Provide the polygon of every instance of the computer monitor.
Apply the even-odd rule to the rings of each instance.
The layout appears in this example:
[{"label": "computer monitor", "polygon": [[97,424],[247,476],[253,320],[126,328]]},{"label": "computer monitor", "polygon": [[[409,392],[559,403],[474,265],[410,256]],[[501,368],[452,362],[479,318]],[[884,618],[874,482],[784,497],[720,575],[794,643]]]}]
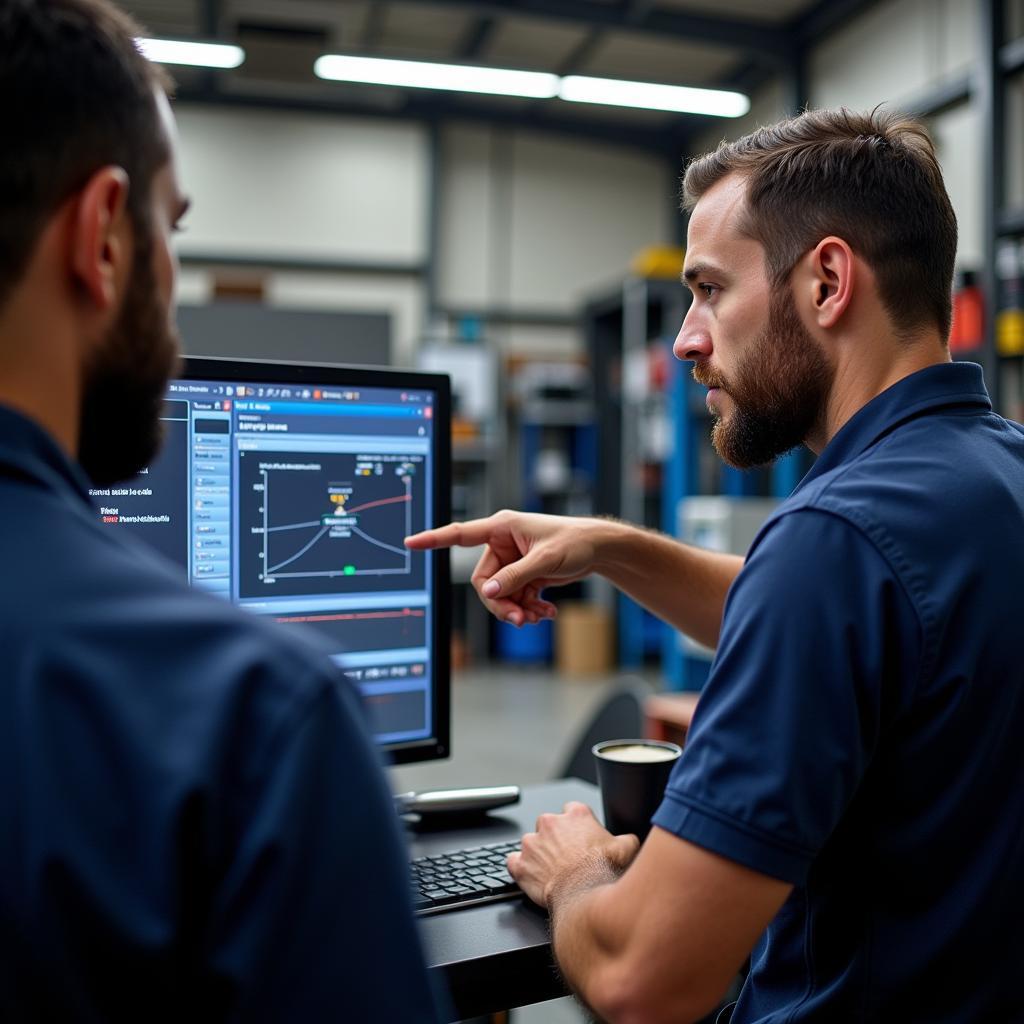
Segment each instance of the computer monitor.
[{"label": "computer monitor", "polygon": [[131,482],[90,492],[102,524],[132,531],[179,565],[185,579],[251,612],[320,633],[333,658],[358,687],[368,707],[376,739],[396,763],[442,758],[450,752],[449,569],[447,552],[409,552],[401,543],[407,534],[445,523],[450,517],[450,385],[445,375],[379,369],[193,358],[169,385],[163,412],[165,439],[159,456]]}]

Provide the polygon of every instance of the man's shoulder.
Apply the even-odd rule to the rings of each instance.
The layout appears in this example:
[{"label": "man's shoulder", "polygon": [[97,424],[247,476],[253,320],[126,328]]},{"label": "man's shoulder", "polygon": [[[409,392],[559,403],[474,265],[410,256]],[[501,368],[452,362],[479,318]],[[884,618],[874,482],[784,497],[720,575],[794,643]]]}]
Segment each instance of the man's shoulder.
[{"label": "man's shoulder", "polygon": [[826,511],[872,533],[883,527],[893,535],[905,528],[918,537],[931,530],[943,534],[976,514],[990,514],[999,507],[1000,498],[1014,495],[1024,500],[1024,427],[993,414],[967,416],[950,413],[923,417],[901,425],[856,456],[813,479],[783,503],[778,512],[782,513],[811,508]]}]

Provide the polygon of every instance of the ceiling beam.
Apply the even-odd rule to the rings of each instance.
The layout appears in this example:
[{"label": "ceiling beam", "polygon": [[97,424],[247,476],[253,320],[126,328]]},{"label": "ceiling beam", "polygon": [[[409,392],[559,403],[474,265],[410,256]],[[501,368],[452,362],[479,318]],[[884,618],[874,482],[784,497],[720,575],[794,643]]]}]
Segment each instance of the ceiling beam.
[{"label": "ceiling beam", "polygon": [[676,9],[661,8],[649,3],[605,4],[582,0],[405,0],[405,2],[472,10],[475,14],[497,16],[519,16],[570,23],[579,27],[588,25],[596,27],[636,32],[698,44],[706,44],[738,49],[769,63],[785,63],[791,58],[795,43],[786,26],[734,18],[725,18]]},{"label": "ceiling beam", "polygon": [[579,73],[603,40],[605,35],[605,30],[598,27],[591,27],[554,70],[555,74],[562,76]]},{"label": "ceiling beam", "polygon": [[462,60],[478,59],[492,37],[496,27],[496,20],[492,17],[485,16],[478,19],[470,25],[466,33],[456,49],[457,56]]},{"label": "ceiling beam", "polygon": [[381,0],[371,0],[364,25],[360,46],[361,52],[374,52],[378,47],[383,36],[386,17],[385,6]]},{"label": "ceiling beam", "polygon": [[625,10],[626,19],[639,21],[646,17],[657,5],[657,0],[621,0],[621,5]]},{"label": "ceiling beam", "polygon": [[203,0],[200,12],[201,32],[207,39],[218,39],[221,31],[221,0]]}]

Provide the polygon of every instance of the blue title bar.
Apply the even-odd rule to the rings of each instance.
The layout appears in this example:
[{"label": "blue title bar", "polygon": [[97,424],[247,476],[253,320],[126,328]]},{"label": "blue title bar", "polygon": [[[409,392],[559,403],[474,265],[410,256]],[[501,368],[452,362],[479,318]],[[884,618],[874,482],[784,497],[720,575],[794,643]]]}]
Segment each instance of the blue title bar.
[{"label": "blue title bar", "polygon": [[424,418],[424,406],[357,404],[343,405],[326,402],[292,402],[235,400],[234,409],[239,412],[278,415],[302,415],[358,417]]}]

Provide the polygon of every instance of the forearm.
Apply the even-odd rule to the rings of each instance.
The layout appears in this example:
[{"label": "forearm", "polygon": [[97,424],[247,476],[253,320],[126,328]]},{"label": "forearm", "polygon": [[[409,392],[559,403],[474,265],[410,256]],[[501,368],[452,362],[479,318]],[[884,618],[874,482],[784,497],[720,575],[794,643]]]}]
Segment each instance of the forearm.
[{"label": "forearm", "polygon": [[552,945],[556,960],[567,984],[588,1007],[603,1018],[608,1011],[604,995],[595,984],[596,979],[607,979],[621,953],[624,935],[609,927],[604,914],[605,896],[621,873],[601,857],[580,867],[550,894],[548,904],[551,922]]},{"label": "forearm", "polygon": [[573,877],[572,884],[549,900],[554,955],[566,983],[597,1019],[612,1024],[669,1024],[685,1024],[703,1019],[720,1000],[729,978],[719,986],[706,980],[714,974],[712,970],[701,971],[705,956],[672,956],[671,963],[660,962],[658,951],[651,946],[650,923],[637,907],[636,900],[624,894],[617,872],[609,864],[588,866]]},{"label": "forearm", "polygon": [[[689,1013],[690,1001],[676,992],[653,1001],[648,998],[655,986],[654,979],[641,980],[641,964],[636,955],[638,915],[635,907],[624,906],[617,882],[619,873],[606,863],[587,865],[572,876],[571,883],[549,900],[554,955],[566,983],[597,1019],[612,1024],[640,1021],[656,1024],[661,1021],[684,1022],[697,1020],[701,1014]],[[679,971],[685,974],[685,965],[679,965]]]},{"label": "forearm", "polygon": [[659,618],[706,646],[713,648],[717,645],[726,595],[730,586],[742,567],[743,557],[710,551],[682,543],[664,534],[612,520],[600,520],[595,527],[595,570]]}]

